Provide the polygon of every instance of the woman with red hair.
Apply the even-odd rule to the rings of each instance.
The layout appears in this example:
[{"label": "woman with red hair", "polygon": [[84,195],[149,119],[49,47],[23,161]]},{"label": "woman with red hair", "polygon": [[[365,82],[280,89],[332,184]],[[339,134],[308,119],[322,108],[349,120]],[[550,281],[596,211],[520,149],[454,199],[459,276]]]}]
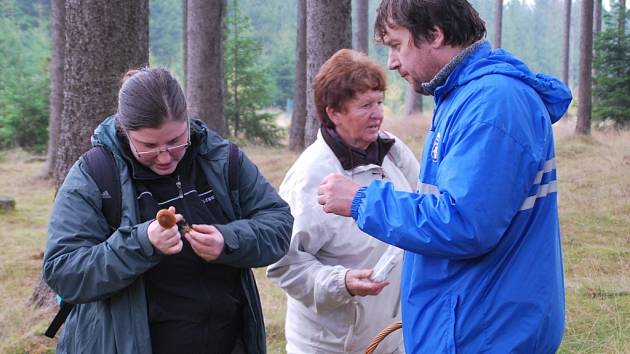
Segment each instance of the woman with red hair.
[{"label": "woman with red hair", "polygon": [[[284,258],[269,267],[267,273],[269,279],[288,293],[285,331],[288,353],[362,353],[369,342],[383,328],[399,319],[400,265],[396,264],[386,280],[375,279],[374,268],[384,254],[387,259],[393,251],[394,258],[401,255],[399,250],[391,249],[383,242],[364,236],[351,219],[325,213],[317,201],[317,189],[322,178],[332,173],[344,174],[363,186],[375,179],[390,180],[399,190],[410,191],[415,189],[418,176],[418,163],[409,148],[393,135],[381,130],[383,119],[383,101],[386,82],[384,72],[378,63],[355,51],[342,48],[321,66],[313,85],[317,113],[322,126],[315,142],[305,150],[288,172],[280,187],[280,194],[288,203],[295,219],[289,252]],[[403,352],[401,333],[393,333],[378,348],[380,353],[394,353]]]}]

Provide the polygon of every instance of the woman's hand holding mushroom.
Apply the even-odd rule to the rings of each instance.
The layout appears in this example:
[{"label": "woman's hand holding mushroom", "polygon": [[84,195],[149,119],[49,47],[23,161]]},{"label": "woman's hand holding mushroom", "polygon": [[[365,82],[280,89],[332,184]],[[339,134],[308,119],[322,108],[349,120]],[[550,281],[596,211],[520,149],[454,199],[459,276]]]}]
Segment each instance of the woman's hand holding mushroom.
[{"label": "woman's hand holding mushroom", "polygon": [[175,207],[169,207],[169,209],[161,209],[156,216],[156,220],[151,223],[148,228],[148,237],[151,244],[161,252],[166,255],[177,254],[182,250],[183,244],[180,233],[178,229],[177,223],[182,221],[184,217],[180,214],[176,214]]}]

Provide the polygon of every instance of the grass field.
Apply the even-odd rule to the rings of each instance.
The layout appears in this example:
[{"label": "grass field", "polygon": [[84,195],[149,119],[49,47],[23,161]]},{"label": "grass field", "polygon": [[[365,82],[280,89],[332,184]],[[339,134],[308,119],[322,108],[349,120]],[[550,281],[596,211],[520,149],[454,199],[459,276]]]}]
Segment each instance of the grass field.
[{"label": "grass field", "polygon": [[[593,132],[591,137],[576,138],[572,136],[573,125],[569,122],[556,126],[556,140],[561,224],[563,237],[567,314],[566,330],[560,353],[630,353],[630,131]],[[53,353],[55,342],[42,335],[53,315],[52,310],[37,310],[28,305],[28,300],[38,279],[46,236],[46,224],[54,194],[50,183],[36,178],[43,161],[19,150],[0,152],[0,196],[10,196],[16,199],[16,211],[0,214],[0,316],[0,353]],[[283,327],[285,307],[285,298],[283,292],[265,280],[264,269],[255,270],[264,308],[270,353],[282,353],[284,346]],[[297,155],[279,148],[244,147],[248,154],[260,167],[264,174],[276,187]],[[385,125],[410,145],[415,154],[419,154],[428,118],[415,117],[407,119],[391,119]]]}]

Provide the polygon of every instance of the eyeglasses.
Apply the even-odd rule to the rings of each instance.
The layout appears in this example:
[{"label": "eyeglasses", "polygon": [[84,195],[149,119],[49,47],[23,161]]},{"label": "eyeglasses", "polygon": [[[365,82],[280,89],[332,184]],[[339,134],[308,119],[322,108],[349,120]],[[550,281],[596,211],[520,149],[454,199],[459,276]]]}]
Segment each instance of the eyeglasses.
[{"label": "eyeglasses", "polygon": [[157,158],[162,152],[166,152],[170,154],[177,154],[184,150],[191,145],[190,130],[190,123],[191,122],[187,121],[187,136],[188,134],[187,142],[183,144],[172,146],[167,146],[160,148],[152,150],[146,151],[138,151],[133,142],[129,136],[127,129],[123,129],[131,147],[133,148],[138,158],[145,160],[151,160]]}]

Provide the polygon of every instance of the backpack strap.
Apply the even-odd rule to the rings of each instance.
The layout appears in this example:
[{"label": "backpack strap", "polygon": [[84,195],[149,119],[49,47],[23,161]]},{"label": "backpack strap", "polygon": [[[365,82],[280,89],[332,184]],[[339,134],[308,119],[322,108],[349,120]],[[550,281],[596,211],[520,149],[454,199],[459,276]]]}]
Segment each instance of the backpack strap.
[{"label": "backpack strap", "polygon": [[239,174],[240,164],[239,153],[239,149],[237,145],[229,141],[228,164],[228,195],[232,205],[235,215],[236,220],[241,218],[241,214],[239,203],[239,195],[238,191],[239,183]]},{"label": "backpack strap", "polygon": [[239,149],[237,145],[229,141],[228,171],[228,183],[230,192],[238,190],[239,178]]},{"label": "backpack strap", "polygon": [[53,320],[45,332],[45,336],[50,338],[54,338],[54,337],[61,326],[64,323],[74,306],[75,305],[61,301],[59,305],[59,309]]},{"label": "backpack strap", "polygon": [[96,183],[101,194],[102,206],[101,210],[106,218],[108,223],[113,230],[117,229],[120,225],[122,204],[122,198],[119,173],[112,154],[108,149],[102,146],[95,146],[83,154],[83,158],[86,170]]},{"label": "backpack strap", "polygon": [[[120,224],[122,204],[122,199],[120,181],[118,170],[111,152],[103,146],[94,146],[82,155],[85,165],[86,170],[96,183],[101,194],[102,206],[101,210],[106,218],[108,223],[113,230],[117,229]],[[58,330],[68,317],[75,305],[65,302],[61,300],[58,312],[44,334],[48,337],[53,339]]]}]

